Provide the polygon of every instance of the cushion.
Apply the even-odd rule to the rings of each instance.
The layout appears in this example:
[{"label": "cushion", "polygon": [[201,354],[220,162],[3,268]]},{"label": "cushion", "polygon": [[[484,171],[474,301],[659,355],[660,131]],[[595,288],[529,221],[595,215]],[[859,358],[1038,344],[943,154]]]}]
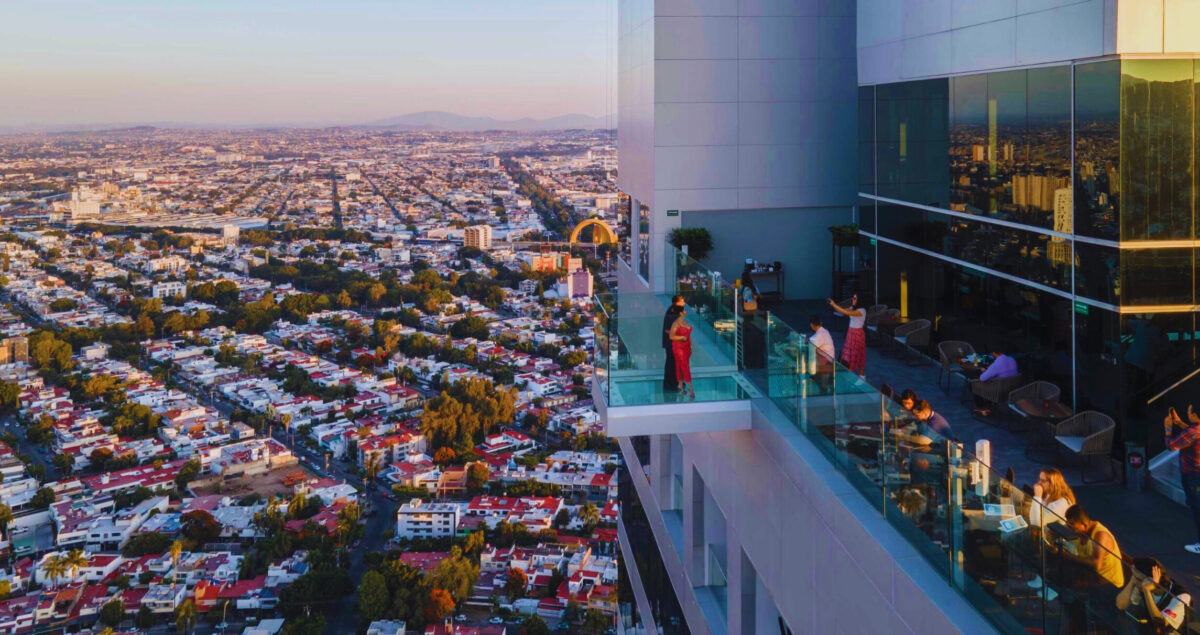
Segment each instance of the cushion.
[{"label": "cushion", "polygon": [[1055,439],[1065,447],[1076,453],[1080,453],[1083,449],[1083,445],[1087,437],[1065,436],[1059,436]]}]

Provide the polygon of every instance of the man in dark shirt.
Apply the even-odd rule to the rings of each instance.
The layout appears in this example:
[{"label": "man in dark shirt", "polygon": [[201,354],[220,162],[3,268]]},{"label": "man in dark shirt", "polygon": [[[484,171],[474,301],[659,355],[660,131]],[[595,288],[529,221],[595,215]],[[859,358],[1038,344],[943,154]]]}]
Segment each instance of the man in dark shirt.
[{"label": "man in dark shirt", "polygon": [[666,358],[664,373],[663,388],[665,392],[674,392],[678,390],[678,382],[672,343],[669,336],[670,329],[685,305],[683,296],[675,295],[663,318],[663,326],[661,335],[662,345]]}]

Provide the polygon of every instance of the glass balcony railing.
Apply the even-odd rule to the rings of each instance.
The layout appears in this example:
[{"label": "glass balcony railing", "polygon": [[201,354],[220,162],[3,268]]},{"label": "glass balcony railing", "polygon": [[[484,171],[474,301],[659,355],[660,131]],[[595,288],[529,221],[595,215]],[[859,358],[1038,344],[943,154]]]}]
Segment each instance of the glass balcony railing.
[{"label": "glass balcony railing", "polygon": [[[1102,632],[1111,633],[1178,632],[1200,634],[1194,611],[1171,594],[1181,592],[1163,579],[1147,588],[1170,627],[1156,632],[1144,608],[1143,583],[1150,571],[1147,562],[1109,551],[1086,534],[1078,534],[1034,497],[999,474],[962,444],[940,435],[810,342],[807,324],[798,329],[765,311],[750,319],[739,315],[736,288],[684,254],[667,247],[668,289],[684,296],[694,330],[692,365],[698,401],[770,399],[909,543],[958,591],[1001,632]],[[598,294],[597,298],[596,373],[609,407],[692,401],[663,388],[663,316],[672,294]],[[725,573],[724,563],[710,550],[709,571]],[[682,484],[672,484],[672,498],[682,503]]]},{"label": "glass balcony railing", "polygon": [[[1142,576],[1135,565],[1150,569],[1144,561],[1124,559],[1084,534],[1078,533],[1031,495],[997,473],[961,444],[943,437],[835,361],[821,360],[819,352],[801,343],[787,326],[774,321],[769,328],[769,397],[853,484],[882,516],[1002,633],[1079,632],[1146,633],[1148,615],[1139,608]],[[1152,595],[1179,632],[1200,633],[1188,603],[1173,601],[1169,585],[1158,585]],[[1136,578],[1130,590],[1125,585]]]}]

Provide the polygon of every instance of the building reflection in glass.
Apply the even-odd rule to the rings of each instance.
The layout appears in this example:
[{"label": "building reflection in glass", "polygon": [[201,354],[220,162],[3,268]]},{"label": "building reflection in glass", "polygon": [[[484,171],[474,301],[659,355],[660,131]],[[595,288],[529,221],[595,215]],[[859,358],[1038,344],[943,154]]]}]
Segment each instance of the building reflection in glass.
[{"label": "building reflection in glass", "polygon": [[[879,196],[959,213],[950,214],[899,203],[876,202],[874,218],[860,213],[866,230],[880,237],[875,251],[878,301],[896,306],[904,279],[909,314],[934,320],[936,340],[961,339],[983,349],[998,341],[1019,354],[1021,369],[1029,378],[1050,380],[1075,397],[1076,409],[1098,408],[1119,421],[1118,450],[1124,440],[1161,444],[1151,400],[1196,370],[1200,330],[1195,311],[1200,260],[1192,243],[1157,244],[1153,241],[1200,239],[1196,224],[1200,178],[1200,60],[1112,60],[1112,61],[954,77],[944,89],[939,79],[875,87],[876,176]],[[945,163],[934,156],[942,119],[919,111],[922,106],[939,108],[945,99]]]},{"label": "building reflection in glass", "polygon": [[1112,240],[1119,239],[1118,223],[1120,183],[1120,61],[1113,61],[1077,65],[1074,70],[1075,112],[1075,229],[1077,234]]},{"label": "building reflection in glass", "polygon": [[1070,70],[1068,66],[957,77],[952,79],[951,152],[952,210],[975,215],[984,215],[1066,233],[1072,232],[1070,178]]}]

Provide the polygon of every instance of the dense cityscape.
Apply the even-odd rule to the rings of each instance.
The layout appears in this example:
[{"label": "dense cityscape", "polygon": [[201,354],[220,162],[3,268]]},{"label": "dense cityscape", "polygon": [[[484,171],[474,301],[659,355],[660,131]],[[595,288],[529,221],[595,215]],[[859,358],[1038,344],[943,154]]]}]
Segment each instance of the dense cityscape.
[{"label": "dense cityscape", "polygon": [[107,632],[404,633],[607,632],[615,622],[618,588],[616,483],[622,460],[591,404],[592,294],[606,279],[613,244],[591,245],[591,234],[617,225],[615,139],[608,131],[463,133],[374,129],[204,131],[148,128],[0,137],[0,214],[3,218],[0,367],[0,527],[4,560],[0,575],[0,632]]}]

